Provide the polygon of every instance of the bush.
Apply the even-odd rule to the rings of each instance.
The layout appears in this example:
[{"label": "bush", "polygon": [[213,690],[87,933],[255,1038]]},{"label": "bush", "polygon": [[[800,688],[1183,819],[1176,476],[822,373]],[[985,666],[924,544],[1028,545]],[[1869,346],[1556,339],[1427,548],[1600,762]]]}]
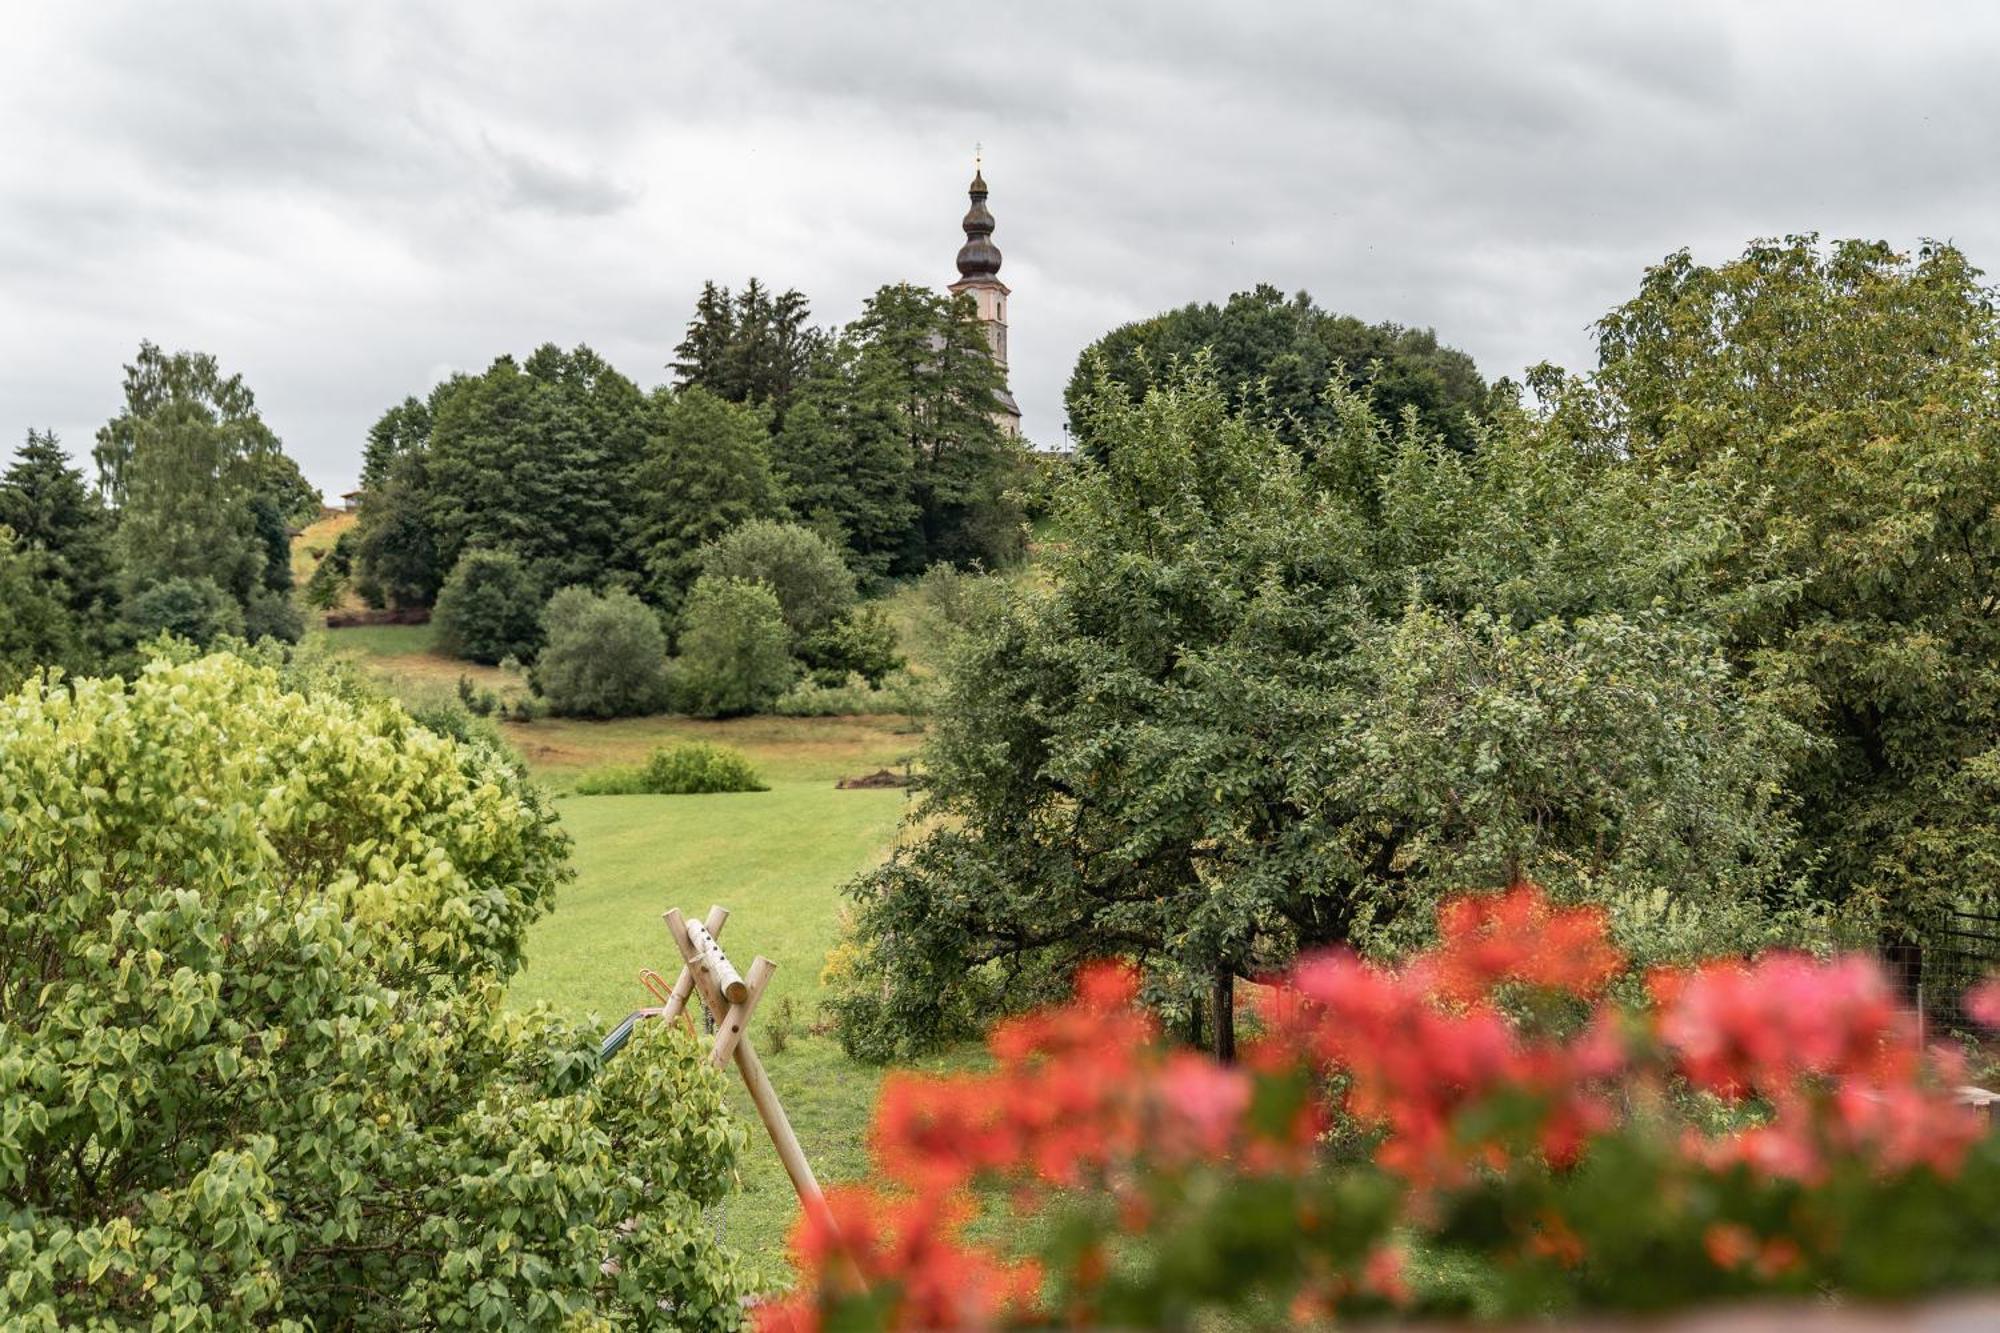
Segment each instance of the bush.
[{"label": "bush", "polygon": [[242,608],[228,592],[208,578],[178,577],[153,584],[133,597],[125,605],[123,617],[133,640],[145,641],[166,633],[205,648],[224,636],[241,637],[246,630]]},{"label": "bush", "polygon": [[468,713],[475,717],[484,718],[494,715],[502,706],[499,696],[492,689],[476,686],[468,676],[461,674],[457,681],[456,692],[459,702]]},{"label": "bush", "polygon": [[559,715],[601,718],[641,715],[662,710],[667,704],[666,639],[655,614],[631,593],[616,589],[600,597],[579,586],[560,590],[549,602],[542,616],[546,642],[535,671],[535,682],[551,711]]},{"label": "bush", "polygon": [[610,768],[585,775],[577,781],[576,790],[581,795],[674,795],[769,791],[747,758],[739,752],[722,746],[695,742],[656,749],[641,767],[634,769]]},{"label": "bush", "polygon": [[770,711],[780,716],[813,717],[901,714],[921,711],[921,700],[914,683],[906,675],[893,678],[881,688],[872,687],[856,676],[836,685],[823,685],[811,678],[803,679],[773,702]]},{"label": "bush", "polygon": [[796,653],[820,685],[842,685],[850,675],[858,675],[870,684],[880,684],[886,676],[906,665],[897,648],[896,632],[878,607],[872,605],[859,607],[798,642]]},{"label": "bush", "polygon": [[490,665],[507,657],[532,658],[540,645],[542,596],[525,567],[512,552],[475,550],[467,552],[454,567],[438,596],[433,618],[438,627],[438,648],[451,655]]},{"label": "bush", "polygon": [[698,562],[703,575],[763,583],[775,593],[795,645],[829,628],[846,615],[856,602],[856,580],[837,547],[817,532],[795,524],[756,519],[737,526],[704,548]]},{"label": "bush", "polygon": [[765,710],[791,683],[797,671],[789,652],[789,636],[776,595],[764,584],[705,576],[697,581],[686,602],[680,639],[681,654],[670,670],[670,686],[681,709],[700,716],[729,716]]},{"label": "bush", "polygon": [[0,970],[0,1273],[0,1327],[487,1327],[502,1310],[528,1323],[735,1328],[744,1279],[702,1222],[700,1208],[727,1190],[734,1143],[718,1080],[688,1038],[662,1027],[644,1037],[657,1046],[597,1074],[596,1034],[503,1004],[528,928],[567,876],[564,839],[535,793],[494,751],[432,735],[386,699],[293,692],[276,668],[221,655],[147,666],[132,684],[91,679],[23,690],[0,706],[0,958],[35,962]]},{"label": "bush", "polygon": [[289,594],[258,587],[253,590],[244,611],[244,635],[252,642],[269,637],[285,643],[296,643],[303,637],[304,623],[302,614]]}]

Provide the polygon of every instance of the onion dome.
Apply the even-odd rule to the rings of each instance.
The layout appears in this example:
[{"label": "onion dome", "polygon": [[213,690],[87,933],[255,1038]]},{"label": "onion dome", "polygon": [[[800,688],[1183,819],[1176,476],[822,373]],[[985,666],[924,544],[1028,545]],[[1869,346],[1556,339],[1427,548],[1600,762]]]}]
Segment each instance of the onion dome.
[{"label": "onion dome", "polygon": [[957,265],[962,281],[997,277],[1002,261],[1001,253],[990,239],[996,224],[986,205],[988,189],[981,173],[977,169],[969,190],[971,206],[962,223],[967,241],[957,254]]}]

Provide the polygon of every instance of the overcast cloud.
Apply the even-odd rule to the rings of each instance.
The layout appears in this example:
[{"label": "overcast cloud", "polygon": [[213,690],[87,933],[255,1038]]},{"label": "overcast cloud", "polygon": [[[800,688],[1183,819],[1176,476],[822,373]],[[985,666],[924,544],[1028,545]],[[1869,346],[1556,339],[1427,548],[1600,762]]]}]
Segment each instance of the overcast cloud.
[{"label": "overcast cloud", "polygon": [[1794,232],[1955,241],[2000,271],[2000,8],[1974,4],[1245,3],[705,4],[110,3],[0,3],[0,441],[52,426],[79,455],[117,404],[121,369],[141,339],[212,352],[247,379],[289,451],[329,494],[351,486],[365,429],[386,406],[442,377],[545,342],[588,342],[643,385],[659,383],[702,280],[757,277],[807,292],[822,323],[845,323],[884,281],[950,282],[973,144],[982,141],[1011,300],[1012,381],[1032,439],[1061,440],[1061,389],[1080,347],[1114,324],[1269,281],[1363,318],[1432,326],[1494,377],[1544,358],[1585,365],[1591,320],[1634,290],[1642,267],[1681,245],[1720,259],[1753,237]]}]

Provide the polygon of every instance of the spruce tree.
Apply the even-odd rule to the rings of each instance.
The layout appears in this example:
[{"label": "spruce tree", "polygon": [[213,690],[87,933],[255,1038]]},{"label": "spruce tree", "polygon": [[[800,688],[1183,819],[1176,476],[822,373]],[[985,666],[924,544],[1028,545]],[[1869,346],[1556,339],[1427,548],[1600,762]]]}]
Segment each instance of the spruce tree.
[{"label": "spruce tree", "polygon": [[1022,515],[1008,494],[1025,479],[1024,449],[994,420],[995,397],[1004,384],[969,298],[948,296],[907,283],[881,287],[847,333],[859,348],[854,390],[858,401],[880,404],[889,411],[910,458],[921,567],[934,563],[1002,565],[1017,559],[1023,548]]},{"label": "spruce tree", "polygon": [[736,295],[712,282],[706,282],[672,366],[680,386],[699,386],[729,401],[767,405],[780,421],[825,345],[825,336],[810,326],[810,303],[797,289],[775,294],[754,276]]},{"label": "spruce tree", "polygon": [[13,531],[13,551],[28,572],[68,609],[87,638],[101,634],[113,617],[116,597],[111,517],[78,468],[73,467],[54,433],[30,430],[12,465],[0,479],[0,524]]}]

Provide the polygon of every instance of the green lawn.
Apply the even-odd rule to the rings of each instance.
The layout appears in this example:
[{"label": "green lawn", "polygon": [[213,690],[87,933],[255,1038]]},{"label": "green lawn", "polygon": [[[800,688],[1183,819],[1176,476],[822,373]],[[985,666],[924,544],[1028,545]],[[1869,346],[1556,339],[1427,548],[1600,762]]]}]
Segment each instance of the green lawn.
[{"label": "green lawn", "polygon": [[[651,966],[672,980],[679,960],[660,917],[672,905],[697,918],[716,902],[732,909],[721,941],[741,969],[760,952],[779,966],[751,1032],[816,1172],[824,1182],[857,1176],[866,1168],[862,1140],[880,1074],[847,1061],[832,1038],[804,1033],[818,1006],[821,968],[834,936],[840,885],[878,858],[893,838],[904,804],[900,791],[836,791],[829,781],[774,782],[771,792],[679,797],[632,796],[564,797],[559,802],[563,823],[574,839],[578,878],[529,937],[529,964],[514,984],[511,998],[521,1004],[547,1000],[568,1018],[597,1017],[606,1027],[648,1001],[636,979],[639,968]],[[742,1190],[725,1206],[728,1241],[762,1260],[777,1260],[797,1209],[790,1185],[738,1084],[734,1097],[749,1138],[742,1161]],[[772,1053],[761,1027],[788,996],[802,1028],[782,1053]]]}]

